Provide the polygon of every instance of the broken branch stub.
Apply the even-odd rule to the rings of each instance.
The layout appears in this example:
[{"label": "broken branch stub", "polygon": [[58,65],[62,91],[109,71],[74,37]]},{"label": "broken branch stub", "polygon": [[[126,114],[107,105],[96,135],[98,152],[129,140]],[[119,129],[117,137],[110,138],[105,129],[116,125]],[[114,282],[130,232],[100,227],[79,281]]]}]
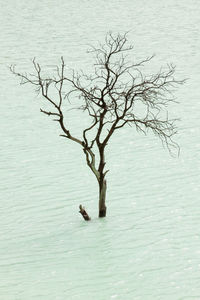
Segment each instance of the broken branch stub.
[{"label": "broken branch stub", "polygon": [[87,213],[85,209],[81,204],[79,207],[79,210],[80,208],[79,213],[81,213],[82,217],[83,215],[84,220],[88,221],[91,220],[91,219]]}]

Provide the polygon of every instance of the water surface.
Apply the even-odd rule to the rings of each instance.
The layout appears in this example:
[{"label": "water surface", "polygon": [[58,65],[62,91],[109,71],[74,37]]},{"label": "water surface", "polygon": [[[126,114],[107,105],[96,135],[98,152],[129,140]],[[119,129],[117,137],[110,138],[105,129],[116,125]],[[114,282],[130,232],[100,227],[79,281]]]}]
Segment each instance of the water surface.
[{"label": "water surface", "polygon": [[[99,1],[60,0],[56,1],[14,1],[1,1],[0,66],[1,92],[1,140],[0,265],[0,299],[5,300],[62,300],[66,299],[75,300],[105,300],[110,299],[129,300],[167,300],[200,299],[200,226],[199,183],[200,179],[199,146],[200,77],[199,72],[200,50],[199,30],[200,26],[200,6],[198,1],[150,1]],[[84,156],[78,146],[59,138],[60,131],[50,119],[39,113],[40,99],[29,86],[20,87],[17,79],[11,75],[7,66],[15,63],[20,71],[32,71],[31,59],[35,57],[50,70],[52,65],[59,63],[59,59],[62,54],[68,66],[89,70],[93,60],[86,52],[88,45],[103,39],[108,30],[119,32],[129,31],[129,39],[134,45],[134,57],[143,58],[152,54],[157,54],[151,66],[153,72],[161,65],[172,62],[177,65],[177,76],[190,79],[175,93],[180,104],[173,107],[172,114],[181,118],[177,140],[181,147],[181,155],[173,159],[153,136],[143,136],[128,128],[118,133],[113,139],[107,151],[108,179],[108,193],[107,197],[108,215],[106,219],[97,220],[97,185],[84,160]],[[85,204],[93,220],[88,223],[84,222],[78,212],[79,203]],[[80,116],[70,116],[69,120],[77,135],[80,130]]]}]

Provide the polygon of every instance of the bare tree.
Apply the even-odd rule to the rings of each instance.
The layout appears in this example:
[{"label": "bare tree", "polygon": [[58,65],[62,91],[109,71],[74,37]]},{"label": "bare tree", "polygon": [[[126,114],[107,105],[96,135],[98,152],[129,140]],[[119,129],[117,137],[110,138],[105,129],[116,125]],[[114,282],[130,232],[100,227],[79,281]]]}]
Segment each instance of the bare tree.
[{"label": "bare tree", "polygon": [[[168,114],[166,109],[171,102],[176,102],[173,93],[174,89],[178,84],[182,84],[185,81],[179,81],[174,78],[175,67],[169,64],[165,69],[161,68],[156,74],[150,75],[144,75],[141,70],[143,66],[151,60],[153,56],[137,62],[130,62],[127,55],[134,47],[127,45],[127,34],[120,35],[120,34],[115,35],[108,33],[105,38],[105,42],[97,47],[92,47],[91,50],[95,57],[94,70],[93,74],[88,75],[83,72],[67,71],[71,75],[66,75],[64,58],[61,58],[61,65],[56,67],[56,76],[48,77],[43,76],[40,64],[33,60],[34,74],[25,74],[16,72],[15,68],[11,67],[11,72],[21,78],[21,84],[31,83],[45,100],[52,105],[52,109],[49,111],[42,109],[39,110],[46,115],[55,117],[61,128],[63,137],[74,142],[79,144],[83,151],[88,166],[94,174],[97,180],[99,187],[99,217],[106,217],[106,175],[108,171],[105,168],[105,149],[112,135],[121,128],[127,125],[131,125],[141,132],[145,134],[150,130],[165,144],[170,151],[174,147],[178,148],[178,145],[171,139],[176,133],[175,119],[169,119]],[[72,97],[82,103],[77,107],[87,113],[91,124],[83,130],[81,139],[74,136],[64,120],[64,105],[71,105],[72,101]],[[91,220],[84,209],[80,204],[80,212],[83,216],[85,220]],[[54,91],[54,95],[52,97],[52,87]]]}]

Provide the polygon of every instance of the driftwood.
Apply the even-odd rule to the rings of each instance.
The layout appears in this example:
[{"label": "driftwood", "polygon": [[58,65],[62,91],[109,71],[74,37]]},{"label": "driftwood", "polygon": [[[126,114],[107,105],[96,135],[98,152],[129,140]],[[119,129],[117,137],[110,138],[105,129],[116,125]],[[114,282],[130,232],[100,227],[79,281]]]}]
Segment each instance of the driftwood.
[{"label": "driftwood", "polygon": [[88,221],[91,220],[91,219],[87,213],[85,209],[81,204],[79,207],[79,210],[80,208],[79,213],[81,213],[82,217],[83,215],[84,220]]}]

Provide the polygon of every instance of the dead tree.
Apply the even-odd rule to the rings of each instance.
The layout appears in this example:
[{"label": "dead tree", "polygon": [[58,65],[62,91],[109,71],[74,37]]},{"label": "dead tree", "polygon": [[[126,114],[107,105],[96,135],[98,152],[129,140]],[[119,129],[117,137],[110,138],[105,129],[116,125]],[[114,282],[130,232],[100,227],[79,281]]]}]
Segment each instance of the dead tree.
[{"label": "dead tree", "polygon": [[[45,100],[52,105],[52,109],[48,111],[44,109],[40,109],[41,112],[49,116],[56,118],[62,131],[62,136],[67,139],[79,144],[83,151],[88,166],[94,174],[97,180],[99,188],[99,217],[106,217],[106,175],[108,171],[105,168],[106,163],[105,158],[105,150],[113,134],[126,125],[130,125],[136,128],[136,130],[145,134],[150,130],[166,145],[169,150],[173,147],[179,147],[172,139],[176,132],[175,119],[170,119],[168,116],[167,108],[170,103],[175,101],[173,94],[174,89],[178,84],[182,84],[185,81],[179,81],[174,78],[175,67],[172,65],[167,65],[167,67],[152,75],[145,75],[142,71],[142,67],[151,60],[153,56],[137,62],[130,61],[127,55],[134,47],[127,45],[127,34],[115,35],[108,33],[103,44],[99,44],[98,47],[92,47],[90,51],[95,56],[95,62],[93,66],[94,74],[88,75],[83,72],[67,71],[63,57],[60,64],[57,68],[56,76],[50,78],[44,76],[40,64],[33,60],[34,74],[25,74],[17,72],[14,67],[11,67],[11,72],[21,78],[21,84],[31,83]],[[81,139],[74,136],[67,124],[67,119],[64,115],[63,105],[71,105],[72,101],[72,95],[74,100],[78,98],[81,104],[77,107],[87,113],[91,124],[83,130]],[[90,219],[84,208],[80,205],[80,212],[86,221]],[[52,90],[55,90],[52,97]]]}]

